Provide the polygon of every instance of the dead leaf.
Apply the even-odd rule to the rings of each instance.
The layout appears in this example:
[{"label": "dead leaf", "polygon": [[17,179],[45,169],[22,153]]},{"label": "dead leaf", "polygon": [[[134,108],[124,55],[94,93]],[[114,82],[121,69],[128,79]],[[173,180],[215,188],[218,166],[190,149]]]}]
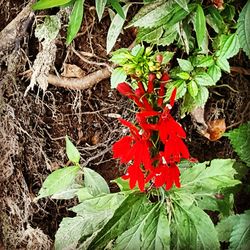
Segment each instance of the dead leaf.
[{"label": "dead leaf", "polygon": [[85,76],[85,72],[79,67],[73,64],[68,64],[64,63],[63,66],[63,71],[61,75],[65,77],[72,78],[70,77],[77,78],[81,78]]},{"label": "dead leaf", "polygon": [[209,121],[207,122],[208,128],[208,130],[207,131],[210,136],[209,135],[209,140],[211,141],[215,141],[221,138],[223,135],[226,129],[226,126],[225,119],[216,119],[218,120]]}]

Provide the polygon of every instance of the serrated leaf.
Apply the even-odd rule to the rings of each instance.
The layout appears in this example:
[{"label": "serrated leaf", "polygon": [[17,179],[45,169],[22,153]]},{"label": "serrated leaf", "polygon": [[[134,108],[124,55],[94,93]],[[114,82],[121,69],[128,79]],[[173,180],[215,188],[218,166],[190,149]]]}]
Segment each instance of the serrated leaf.
[{"label": "serrated leaf", "polygon": [[69,23],[67,31],[67,35],[66,44],[69,45],[73,40],[76,36],[78,32],[80,29],[83,17],[84,7],[84,0],[76,0],[73,7],[72,11],[69,18]]},{"label": "serrated leaf", "polygon": [[216,63],[219,67],[220,68],[224,71],[230,73],[230,67],[229,63],[227,59],[222,57],[218,57],[216,61]]},{"label": "serrated leaf", "polygon": [[61,250],[64,249],[75,249],[78,244],[80,240],[91,235],[102,228],[107,221],[111,218],[116,208],[120,205],[124,198],[124,196],[117,193],[98,197],[91,198],[76,206],[71,209],[73,211],[77,213],[77,216],[73,218],[64,218],[61,223],[55,237],[55,249]]},{"label": "serrated leaf", "polygon": [[105,7],[107,3],[107,0],[95,0],[96,10],[99,21],[101,21]]},{"label": "serrated leaf", "polygon": [[65,138],[66,142],[66,152],[68,159],[72,162],[76,164],[78,164],[80,160],[80,154],[78,150],[74,145],[69,139],[67,135]]},{"label": "serrated leaf", "polygon": [[204,56],[201,58],[199,58],[195,66],[198,67],[209,67],[213,65],[214,63],[214,58],[213,60],[212,56]]},{"label": "serrated leaf", "polygon": [[237,153],[239,155],[240,159],[246,163],[249,168],[250,166],[250,122],[247,123],[242,125],[238,128],[231,131],[225,134],[225,136],[229,137],[231,143],[234,149]]},{"label": "serrated leaf", "polygon": [[96,196],[105,193],[107,194],[111,192],[110,191],[107,183],[103,177],[99,174],[93,170],[85,167],[84,170],[84,183],[87,188],[89,193],[94,196]]},{"label": "serrated leaf", "polygon": [[246,213],[240,215],[239,217],[240,217],[236,224],[234,225],[230,240],[230,244],[229,249],[232,250],[248,250],[250,245],[250,210],[248,210],[244,212]]},{"label": "serrated leaf", "polygon": [[185,72],[182,72],[178,73],[175,75],[184,80],[188,80],[190,77],[189,73]]},{"label": "serrated leaf", "polygon": [[208,87],[203,86],[199,86],[199,90],[197,96],[196,94],[195,102],[196,106],[203,107],[204,107],[207,101],[209,96],[209,92],[207,88]]},{"label": "serrated leaf", "polygon": [[38,24],[35,30],[35,35],[41,43],[42,39],[43,40],[47,41],[45,42],[50,42],[54,40],[57,36],[61,27],[60,19],[55,15],[51,15],[53,16],[46,16],[43,24]]},{"label": "serrated leaf", "polygon": [[72,1],[73,0],[52,0],[54,1],[48,0],[41,0],[37,2],[32,5],[32,9],[35,10],[41,10],[55,7],[62,6]]},{"label": "serrated leaf", "polygon": [[194,68],[193,67],[190,61],[182,59],[177,58],[179,59],[177,59],[179,65],[183,71],[191,72]]},{"label": "serrated leaf", "polygon": [[217,9],[213,6],[211,6],[207,8],[208,13],[209,13],[206,17],[207,22],[215,31],[215,32],[219,33],[223,33],[226,27],[226,25],[218,9]]},{"label": "serrated leaf", "polygon": [[127,27],[135,26],[138,27],[143,27],[147,28],[154,27],[156,22],[161,20],[165,17],[170,13],[170,3],[163,1],[154,1],[151,3],[147,4],[141,8],[138,12],[134,17]]},{"label": "serrated leaf", "polygon": [[158,41],[157,43],[158,45],[167,46],[174,42],[175,39],[176,41],[177,35],[177,31],[176,26],[178,25],[173,25],[173,26],[165,30],[162,36]]},{"label": "serrated leaf", "polygon": [[188,90],[191,96],[194,98],[197,96],[199,90],[197,85],[195,81],[193,80],[191,80],[187,85]]},{"label": "serrated leaf", "polygon": [[164,51],[166,52],[163,52],[159,53],[163,56],[162,65],[163,65],[167,64],[173,57],[174,56],[174,52]]},{"label": "serrated leaf", "polygon": [[122,48],[117,50],[113,52],[112,51],[112,56],[110,60],[111,61],[115,64],[122,65],[126,63],[130,58],[132,58],[132,56],[131,56],[129,50],[126,48]]},{"label": "serrated leaf", "polygon": [[240,45],[243,50],[247,55],[250,60],[250,24],[249,26],[250,20],[250,0],[248,0],[241,12],[239,16],[239,18],[237,22],[237,32],[239,39]]},{"label": "serrated leaf", "polygon": [[219,49],[216,53],[216,56],[221,58],[228,59],[232,57],[238,53],[240,48],[239,39],[238,40],[238,36],[235,32],[235,34],[227,35],[222,35],[220,39]]},{"label": "serrated leaf", "polygon": [[[101,249],[105,247],[111,240],[115,240],[119,235],[133,227],[139,220],[143,219],[143,217],[147,215],[151,208],[146,201],[146,196],[144,195],[132,194],[127,197],[115,212],[113,216],[105,225],[102,229],[96,236],[88,248],[93,249]],[[134,242],[135,248],[138,244],[138,242]]]},{"label": "serrated leaf", "polygon": [[219,241],[224,242],[229,242],[230,238],[234,225],[238,223],[239,219],[239,215],[232,215],[228,217],[223,219],[216,225],[216,229],[218,234]]},{"label": "serrated leaf", "polygon": [[61,193],[64,191],[70,190],[73,188],[76,183],[76,178],[79,174],[80,167],[78,166],[72,166],[68,167],[65,167],[61,169],[59,169],[53,172],[47,177],[42,186],[38,194],[37,200],[38,199],[59,193]]},{"label": "serrated leaf", "polygon": [[184,0],[174,0],[178,5],[186,11],[189,11],[188,6],[188,2],[190,1]]},{"label": "serrated leaf", "polygon": [[[116,14],[110,25],[107,36],[107,42],[106,40],[107,46],[107,54],[111,51],[115,44],[118,37],[122,30],[122,28],[125,22],[125,18],[120,18],[122,17],[118,14]],[[123,6],[123,10],[126,17],[127,13],[127,12],[131,4],[125,4],[127,5]]]},{"label": "serrated leaf", "polygon": [[234,176],[236,173],[235,169],[233,168],[234,160],[228,159],[215,159],[211,161],[209,168],[206,162],[196,164],[190,169],[185,170],[182,174],[181,177],[182,188],[191,190],[191,192],[200,191],[208,192],[208,190],[212,190],[216,192],[219,190],[234,186],[240,183],[240,181],[234,179]]},{"label": "serrated leaf", "polygon": [[126,80],[127,76],[126,72],[124,71],[123,67],[118,67],[112,71],[111,78],[111,88],[115,88],[119,85],[117,84],[124,82]]},{"label": "serrated leaf", "polygon": [[175,249],[211,249],[215,250],[220,248],[219,242],[216,231],[212,222],[209,216],[202,210],[194,205],[190,207],[180,206],[175,206],[174,213],[174,219],[175,223],[172,225],[174,226],[173,233],[173,241],[175,245]]},{"label": "serrated leaf", "polygon": [[194,28],[196,33],[196,37],[198,45],[198,47],[201,47],[202,43],[205,38],[206,32],[206,21],[203,9],[201,6],[201,5],[198,4],[197,6],[195,18],[194,23]]},{"label": "serrated leaf", "polygon": [[165,101],[169,101],[171,95],[175,87],[177,89],[176,98],[177,100],[185,95],[187,90],[187,86],[185,81],[183,80],[177,80],[172,82],[167,85],[167,90],[166,94]]},{"label": "serrated leaf", "polygon": [[205,72],[200,72],[202,73],[197,73],[194,77],[194,79],[197,84],[197,85],[204,86],[210,86],[215,85],[214,81],[213,80],[210,76],[210,75]]},{"label": "serrated leaf", "polygon": [[213,80],[215,84],[220,79],[222,75],[220,67],[214,64],[215,65],[213,65],[209,67],[207,72]]}]

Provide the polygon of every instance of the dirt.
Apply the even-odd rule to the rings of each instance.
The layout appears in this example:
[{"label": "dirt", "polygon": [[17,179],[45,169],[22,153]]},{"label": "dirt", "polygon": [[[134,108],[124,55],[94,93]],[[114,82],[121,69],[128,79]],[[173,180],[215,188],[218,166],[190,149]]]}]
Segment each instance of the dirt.
[{"label": "dirt", "polygon": [[[35,39],[32,28],[29,34],[22,42],[20,51],[7,51],[1,61],[0,84],[0,159],[0,240],[6,249],[50,249],[57,229],[62,218],[71,215],[67,208],[76,204],[77,200],[63,201],[58,201],[47,199],[42,199],[37,202],[33,202],[45,178],[54,170],[68,163],[65,152],[65,135],[68,135],[77,146],[81,154],[81,163],[99,172],[108,182],[122,174],[122,170],[116,161],[112,159],[111,145],[127,132],[117,121],[117,115],[132,121],[134,106],[127,99],[120,96],[116,90],[111,90],[109,80],[104,81],[85,91],[75,91],[49,86],[44,94],[36,88],[24,96],[25,91],[29,83],[22,73],[29,69],[29,60],[33,61],[39,49],[39,42]],[[107,13],[102,22],[99,23],[91,5],[87,3],[85,7],[85,18],[79,34],[74,43],[76,50],[91,53],[95,55],[89,59],[95,63],[89,64],[80,59],[72,51],[68,54],[63,40],[58,38],[55,66],[60,73],[64,60],[70,64],[74,64],[81,68],[86,75],[104,67],[96,64],[109,61],[105,51],[107,31],[110,23]],[[211,92],[209,101],[206,107],[206,120],[217,115],[226,119],[227,128],[234,128],[250,119],[250,111],[249,98],[250,92],[249,77],[237,73],[233,75],[225,75],[220,83],[223,87],[214,88]],[[233,158],[237,157],[226,137],[215,142],[211,142],[197,133],[189,116],[181,121],[188,134],[187,142],[192,156],[201,161],[217,158]],[[28,1],[0,1],[0,6],[4,6],[0,11],[0,27],[3,28],[20,12]],[[127,30],[119,39],[116,48],[129,46],[134,40],[133,34]],[[246,68],[250,68],[249,61],[241,53],[238,58],[232,60],[232,65]],[[239,200],[239,212],[250,205]],[[112,191],[117,190],[116,186],[110,185]]]}]

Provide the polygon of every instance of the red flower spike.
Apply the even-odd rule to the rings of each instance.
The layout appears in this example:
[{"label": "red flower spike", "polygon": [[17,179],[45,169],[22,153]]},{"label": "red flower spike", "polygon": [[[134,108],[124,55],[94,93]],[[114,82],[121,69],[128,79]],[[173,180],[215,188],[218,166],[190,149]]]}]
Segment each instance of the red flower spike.
[{"label": "red flower spike", "polygon": [[162,54],[158,54],[157,56],[156,54],[156,61],[160,63],[162,63],[163,59],[163,55]]},{"label": "red flower spike", "polygon": [[160,85],[160,89],[158,95],[157,105],[160,107],[162,107],[163,103],[163,99],[165,92],[165,83],[161,83]]},{"label": "red flower spike", "polygon": [[147,93],[152,93],[154,89],[154,81],[156,77],[156,75],[152,73],[150,73],[148,79],[148,84]]},{"label": "red flower spike", "polygon": [[171,189],[174,183],[177,188],[181,188],[179,187],[181,186],[179,176],[180,178],[180,172],[178,168],[175,164],[171,164],[171,165],[168,169],[168,179],[166,183],[166,189],[167,191]]},{"label": "red flower spike", "polygon": [[175,87],[171,95],[170,100],[170,104],[172,108],[174,105],[175,100],[177,91],[177,87],[176,89]]},{"label": "red flower spike", "polygon": [[143,95],[145,94],[145,90],[143,85],[142,82],[138,82],[138,87],[142,96]]},{"label": "red flower spike", "polygon": [[170,77],[167,73],[163,73],[163,74],[161,78],[161,82],[165,82],[165,83],[170,80]]},{"label": "red flower spike", "polygon": [[[113,158],[120,158],[120,162],[123,163],[127,163],[131,160],[130,151],[130,150],[132,143],[133,140],[131,136],[126,136],[122,138],[115,143],[112,148],[113,152]],[[123,150],[126,149],[128,150]]]}]

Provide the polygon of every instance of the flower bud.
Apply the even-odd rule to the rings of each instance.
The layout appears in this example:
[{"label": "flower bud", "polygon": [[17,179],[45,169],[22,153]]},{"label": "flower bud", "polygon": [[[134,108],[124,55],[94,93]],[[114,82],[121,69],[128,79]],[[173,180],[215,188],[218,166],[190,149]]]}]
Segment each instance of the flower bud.
[{"label": "flower bud", "polygon": [[156,61],[161,64],[163,60],[163,55],[162,54],[158,54],[157,56],[156,54]]}]

